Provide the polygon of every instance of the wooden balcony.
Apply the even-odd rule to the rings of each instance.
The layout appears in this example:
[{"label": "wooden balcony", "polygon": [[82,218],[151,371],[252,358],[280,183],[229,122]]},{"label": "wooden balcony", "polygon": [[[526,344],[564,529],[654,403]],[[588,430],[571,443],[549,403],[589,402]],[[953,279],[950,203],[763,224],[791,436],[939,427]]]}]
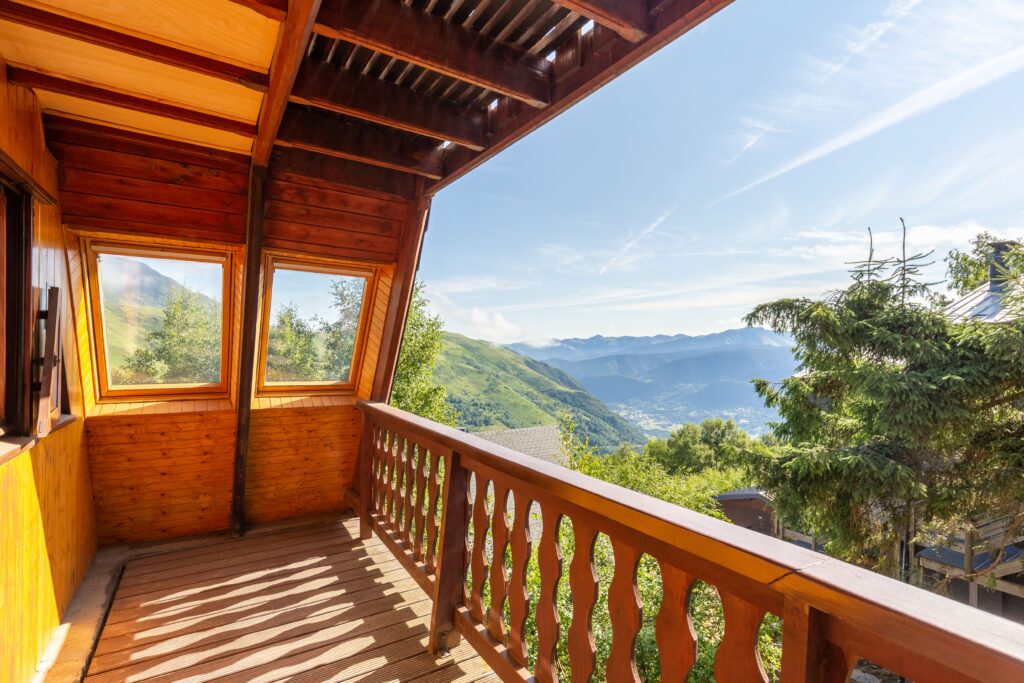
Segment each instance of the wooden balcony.
[{"label": "wooden balcony", "polygon": [[[767,681],[757,650],[757,632],[767,612],[783,618],[781,681],[846,681],[859,660],[866,660],[915,681],[1024,681],[1024,627],[917,588],[773,538],[611,485],[377,403],[361,403],[365,418],[359,478],[361,537],[379,537],[433,600],[428,647],[436,653],[468,642],[504,681],[559,680],[556,652],[568,652],[572,681],[589,681],[597,659],[591,621],[600,588],[593,563],[594,539],[605,535],[613,548],[615,571],[606,595],[613,636],[605,667],[608,681],[638,681],[633,648],[643,620],[635,573],[642,555],[653,557],[661,568],[663,603],[654,620],[663,681],[683,681],[696,659],[696,645],[687,601],[694,580],[703,580],[718,589],[724,612],[724,636],[714,658],[717,681]],[[573,614],[570,623],[560,623],[555,595],[564,572],[567,576]],[[540,569],[539,591],[528,591],[527,574],[531,561]],[[561,546],[569,529],[574,552],[563,560]],[[539,516],[541,537],[532,539],[529,529]],[[536,644],[534,661],[527,656],[527,639]]]}]

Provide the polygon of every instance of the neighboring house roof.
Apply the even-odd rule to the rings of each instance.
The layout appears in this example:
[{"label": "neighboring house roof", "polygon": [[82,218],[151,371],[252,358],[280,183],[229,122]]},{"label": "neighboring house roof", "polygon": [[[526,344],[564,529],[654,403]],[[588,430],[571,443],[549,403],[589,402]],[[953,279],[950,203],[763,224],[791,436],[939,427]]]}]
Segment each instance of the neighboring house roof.
[{"label": "neighboring house roof", "polygon": [[998,323],[1011,322],[1017,318],[1003,303],[1003,290],[993,290],[989,283],[985,283],[945,308],[945,315],[954,322],[964,322],[972,320],[991,323]]},{"label": "neighboring house roof", "polygon": [[551,463],[564,466],[566,462],[565,458],[561,451],[561,438],[557,425],[476,432],[474,435],[491,442]]},{"label": "neighboring house roof", "polygon": [[735,500],[759,500],[766,503],[770,503],[770,499],[766,495],[764,491],[755,487],[750,487],[731,490],[714,496],[718,501]]},{"label": "neighboring house roof", "polygon": [[[962,568],[964,564],[964,554],[948,547],[934,546],[924,548],[917,553],[918,557],[929,559],[957,568]],[[973,557],[973,571],[981,571],[987,569],[994,559],[989,551],[976,553]],[[1024,549],[1016,545],[1006,545],[1002,558],[1002,562],[1007,563],[1024,557]]]}]

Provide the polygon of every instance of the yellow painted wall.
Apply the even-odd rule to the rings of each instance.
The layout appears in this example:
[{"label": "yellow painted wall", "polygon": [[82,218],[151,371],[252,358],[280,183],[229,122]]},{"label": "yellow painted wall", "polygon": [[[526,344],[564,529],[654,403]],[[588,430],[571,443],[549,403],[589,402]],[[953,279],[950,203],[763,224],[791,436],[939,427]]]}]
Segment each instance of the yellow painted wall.
[{"label": "yellow painted wall", "polygon": [[[70,308],[71,302],[59,207],[37,201],[34,206],[33,285],[43,291],[50,286],[60,286],[62,293],[63,350],[68,376],[69,396],[75,419],[29,449],[16,454],[6,448],[0,456],[0,683],[19,683],[30,680],[37,665],[91,561],[97,546],[90,475],[84,432],[84,411],[76,345]],[[0,74],[0,130],[0,151],[45,187],[55,186],[56,164],[44,147],[38,102],[30,91],[7,84]]]}]

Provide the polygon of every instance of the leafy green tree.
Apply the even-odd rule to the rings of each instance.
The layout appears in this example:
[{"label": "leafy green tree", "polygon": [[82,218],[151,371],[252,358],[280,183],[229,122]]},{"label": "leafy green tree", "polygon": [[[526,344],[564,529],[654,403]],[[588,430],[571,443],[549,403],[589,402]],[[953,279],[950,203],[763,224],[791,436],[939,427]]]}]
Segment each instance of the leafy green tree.
[{"label": "leafy green tree", "polygon": [[365,282],[363,278],[346,277],[333,280],[330,285],[331,305],[335,315],[332,320],[316,320],[324,337],[324,351],[320,360],[321,367],[320,372],[326,379],[339,380],[347,379],[350,373],[364,295]]},{"label": "leafy green tree", "polygon": [[651,439],[645,446],[644,451],[660,463],[668,472],[688,474],[698,473],[714,467],[726,467],[736,460],[735,452],[747,449],[751,438],[733,421],[720,418],[708,418],[700,424],[687,424],[672,432],[667,439]]},{"label": "leafy green tree", "polygon": [[[877,262],[872,256],[854,272],[853,284],[822,299],[783,299],[758,306],[745,318],[748,325],[762,325],[793,336],[801,371],[777,385],[760,379],[754,385],[767,404],[779,411],[782,420],[773,427],[782,444],[774,448],[757,441],[747,451],[748,462],[760,484],[773,494],[776,507],[783,518],[829,540],[829,552],[871,563],[899,575],[899,564],[883,550],[907,541],[921,524],[966,525],[976,515],[1010,515],[1018,519],[1024,510],[1024,489],[1020,485],[1024,456],[1024,322],[993,325],[976,322],[953,322],[928,304],[931,288],[916,278],[922,255]],[[955,258],[953,275],[969,290],[975,277]]]},{"label": "leafy green tree", "polygon": [[957,249],[952,249],[945,258],[949,288],[959,295],[963,295],[975,289],[988,281],[989,265],[992,255],[992,248],[989,244],[1000,239],[987,231],[983,231],[971,240],[971,248],[967,251],[961,251]]},{"label": "leafy green tree", "polygon": [[448,402],[447,388],[433,381],[433,372],[443,347],[443,322],[439,316],[429,314],[426,309],[428,301],[424,295],[422,283],[415,283],[392,389],[391,405],[442,424],[457,426],[458,414]]},{"label": "leafy green tree", "polygon": [[137,350],[126,360],[125,367],[113,370],[113,380],[117,384],[170,383],[210,383],[219,381],[221,366],[221,307],[198,292],[185,287],[179,287],[172,291],[163,310],[163,320],[158,328],[148,333],[146,346]]},{"label": "leafy green tree", "polygon": [[325,379],[323,367],[317,347],[317,331],[311,322],[301,318],[294,303],[288,303],[279,309],[268,332],[266,375],[267,381],[315,381]]}]

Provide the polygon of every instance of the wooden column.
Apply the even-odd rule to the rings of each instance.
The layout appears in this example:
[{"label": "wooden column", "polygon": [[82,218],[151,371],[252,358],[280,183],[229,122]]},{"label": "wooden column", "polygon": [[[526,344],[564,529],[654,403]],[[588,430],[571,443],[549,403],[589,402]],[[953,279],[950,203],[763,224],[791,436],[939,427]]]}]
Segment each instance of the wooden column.
[{"label": "wooden column", "polygon": [[460,638],[455,622],[456,611],[465,602],[465,584],[468,520],[468,472],[460,465],[460,455],[453,451],[446,468],[442,516],[434,598],[429,639],[429,651],[434,654],[449,650],[459,644]]},{"label": "wooden column", "polygon": [[[382,337],[383,343],[374,377],[370,399],[385,403],[389,402],[400,349],[426,230],[429,222],[431,197],[421,197],[417,202],[412,203],[404,223],[397,266]],[[417,197],[421,189],[422,182],[417,183]]]},{"label": "wooden column", "polygon": [[360,539],[366,540],[372,537],[372,530],[370,519],[372,512],[372,463],[374,447],[374,436],[375,427],[368,415],[364,411],[358,468],[358,511],[360,519]]},{"label": "wooden column", "polygon": [[249,189],[249,203],[247,215],[247,231],[246,254],[237,394],[236,401],[237,416],[232,505],[230,525],[232,534],[238,536],[244,532],[245,522],[245,491],[251,408],[251,404],[254,391],[254,376],[258,327],[258,316],[262,258],[262,242],[264,211],[264,189],[266,178],[266,167],[254,166],[251,171]]}]

